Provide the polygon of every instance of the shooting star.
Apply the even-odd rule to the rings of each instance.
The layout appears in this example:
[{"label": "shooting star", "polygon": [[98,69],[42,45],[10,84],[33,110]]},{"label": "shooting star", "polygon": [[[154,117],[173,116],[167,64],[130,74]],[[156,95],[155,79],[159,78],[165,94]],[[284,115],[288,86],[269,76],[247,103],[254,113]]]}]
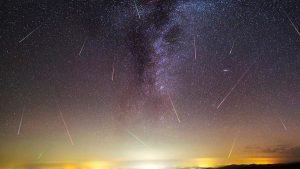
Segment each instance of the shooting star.
[{"label": "shooting star", "polygon": [[45,152],[42,152],[38,155],[37,160],[40,160],[44,153]]},{"label": "shooting star", "polygon": [[47,148],[43,151],[40,153],[39,154],[36,159],[36,160],[40,160],[44,155],[46,152],[49,152],[47,151],[51,148],[49,147]]},{"label": "shooting star", "polygon": [[181,123],[179,116],[173,102],[171,97],[170,94],[168,94],[169,98],[170,101],[173,109],[173,111],[176,116],[178,123]]},{"label": "shooting star", "polygon": [[194,35],[194,42],[193,40],[194,50],[194,60],[198,59],[197,58],[197,54],[196,41],[196,37]]},{"label": "shooting star", "polygon": [[17,133],[18,137],[20,134],[21,128],[23,120],[24,112],[25,106],[23,106],[22,113],[19,125]]},{"label": "shooting star", "polygon": [[293,27],[295,31],[296,31],[299,36],[300,36],[300,33],[298,29],[289,16],[285,10],[283,10],[286,16]]},{"label": "shooting star", "polygon": [[70,133],[67,125],[63,116],[63,114],[60,107],[56,101],[57,106],[59,111],[60,117],[64,125],[64,127],[67,133],[69,140],[72,146],[73,144],[74,146],[74,143]]},{"label": "shooting star", "polygon": [[280,117],[278,117],[285,131],[287,131],[287,128],[283,121]]},{"label": "shooting star", "polygon": [[223,103],[230,95],[238,85],[245,76],[249,71],[251,69],[255,62],[251,64],[248,68],[241,76],[234,85],[225,96],[219,104],[218,103],[217,109],[221,108],[220,107]]},{"label": "shooting star", "polygon": [[42,25],[39,26],[32,31],[19,41],[19,43],[20,43],[30,36],[30,35],[40,28]]},{"label": "shooting star", "polygon": [[39,154],[36,159],[36,160],[40,160],[45,153],[47,152],[45,151],[44,151],[40,153]]},{"label": "shooting star", "polygon": [[227,158],[228,160],[230,158],[236,143],[237,137],[238,136],[236,136],[233,141],[230,151]]},{"label": "shooting star", "polygon": [[86,37],[83,43],[80,51],[78,55],[81,56],[81,54],[84,48],[87,38]]},{"label": "shooting star", "polygon": [[136,140],[143,145],[147,147],[148,145],[138,137],[134,134],[128,130],[125,131]]},{"label": "shooting star", "polygon": [[113,64],[112,65],[112,69],[111,80],[114,81],[115,67],[115,61],[116,57],[114,57]]},{"label": "shooting star", "polygon": [[235,41],[234,41],[230,50],[229,55],[231,54],[233,49],[235,45]]},{"label": "shooting star", "polygon": [[134,1],[135,8],[139,18],[140,20],[141,18],[137,4],[136,0],[132,0]]}]

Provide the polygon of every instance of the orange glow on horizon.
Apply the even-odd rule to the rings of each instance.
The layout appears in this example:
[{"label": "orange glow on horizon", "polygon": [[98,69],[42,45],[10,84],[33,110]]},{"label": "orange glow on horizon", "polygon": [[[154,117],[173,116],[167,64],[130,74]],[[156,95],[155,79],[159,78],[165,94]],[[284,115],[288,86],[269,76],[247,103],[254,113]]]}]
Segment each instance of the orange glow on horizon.
[{"label": "orange glow on horizon", "polygon": [[224,158],[207,157],[203,158],[198,158],[186,160],[157,160],[151,161],[152,160],[133,161],[93,161],[71,162],[52,162],[30,163],[22,165],[2,166],[0,169],[11,169],[9,168],[18,169],[26,169],[34,167],[32,166],[42,169],[104,169],[127,168],[146,168],[150,166],[155,166],[160,168],[177,167],[217,167],[229,165],[254,164],[269,164],[284,163],[284,160],[278,157],[258,157],[238,158],[234,158],[230,159]]},{"label": "orange glow on horizon", "polygon": [[249,164],[271,164],[282,163],[283,161],[283,160],[279,158],[267,157],[255,157],[251,158],[242,158],[230,159],[230,160],[223,158],[199,158],[191,160],[187,161],[189,162],[184,162],[182,165],[182,167],[186,167],[187,166],[191,167],[195,166],[200,167],[218,167],[222,166],[236,164],[234,165]]}]

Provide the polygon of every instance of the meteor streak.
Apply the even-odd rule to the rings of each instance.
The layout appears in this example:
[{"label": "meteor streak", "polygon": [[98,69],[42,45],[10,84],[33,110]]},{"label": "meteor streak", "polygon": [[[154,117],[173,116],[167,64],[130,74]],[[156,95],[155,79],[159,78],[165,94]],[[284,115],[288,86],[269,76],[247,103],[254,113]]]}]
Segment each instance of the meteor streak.
[{"label": "meteor streak", "polygon": [[40,153],[39,154],[36,159],[39,160],[43,157],[45,153],[47,153],[50,148],[50,145],[49,147],[45,149],[45,150]]},{"label": "meteor streak", "polygon": [[139,19],[141,19],[141,18],[137,4],[136,0],[132,0],[134,1],[135,8],[137,12]]},{"label": "meteor streak", "polygon": [[227,97],[231,96],[230,95],[233,91],[238,85],[245,76],[249,71],[254,64],[255,62],[253,64],[248,67],[248,68],[242,75],[234,85],[225,96],[219,104],[218,103],[217,109],[221,108],[220,107],[227,98]]},{"label": "meteor streak", "polygon": [[42,25],[39,26],[32,31],[19,41],[19,43],[20,43],[30,36],[30,35],[40,28]]},{"label": "meteor streak", "polygon": [[290,18],[288,14],[287,14],[285,10],[283,10],[286,16],[293,27],[295,31],[296,31],[299,36],[300,36],[300,33],[298,29],[291,19]]},{"label": "meteor streak", "polygon": [[25,106],[23,106],[22,113],[19,125],[17,133],[18,137],[20,134],[21,129],[23,118]]},{"label": "meteor streak", "polygon": [[127,133],[140,143],[144,145],[145,146],[147,146],[147,144],[134,134],[128,130],[126,130]]},{"label": "meteor streak", "polygon": [[80,51],[78,55],[81,56],[81,54],[83,50],[87,39],[85,37],[85,39],[83,43]]},{"label": "meteor streak", "polygon": [[230,50],[229,55],[231,54],[233,49],[235,45],[235,41],[234,41]]},{"label": "meteor streak", "polygon": [[115,60],[116,58],[114,56],[113,64],[112,65],[112,69],[111,80],[114,81],[115,67]]},{"label": "meteor streak", "polygon": [[61,110],[59,105],[57,103],[57,105],[61,119],[64,125],[64,127],[67,133],[69,140],[72,146],[73,144],[74,146],[74,143],[70,133],[67,125],[63,116],[63,114]]},{"label": "meteor streak", "polygon": [[173,102],[170,95],[168,93],[169,99],[170,100],[173,110],[173,111],[176,116],[178,123],[182,123],[181,122],[179,118],[179,116]]},{"label": "meteor streak", "polygon": [[196,42],[196,37],[194,35],[194,42],[193,40],[194,50],[194,59],[195,61],[197,57],[197,53]]},{"label": "meteor streak", "polygon": [[39,154],[37,158],[37,160],[40,160],[44,153],[45,152],[43,152]]},{"label": "meteor streak", "polygon": [[232,144],[230,151],[227,158],[229,159],[230,158],[236,143],[237,137],[235,137]]},{"label": "meteor streak", "polygon": [[283,121],[280,117],[278,117],[285,131],[287,131],[287,128]]}]

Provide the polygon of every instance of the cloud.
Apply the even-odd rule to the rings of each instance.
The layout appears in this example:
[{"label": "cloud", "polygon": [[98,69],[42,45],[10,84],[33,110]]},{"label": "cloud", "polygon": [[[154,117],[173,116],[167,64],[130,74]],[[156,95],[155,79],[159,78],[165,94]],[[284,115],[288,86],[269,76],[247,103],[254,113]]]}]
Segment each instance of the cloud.
[{"label": "cloud", "polygon": [[300,159],[300,146],[296,146],[298,147],[294,147],[289,150],[290,154],[295,157],[299,157]]},{"label": "cloud", "polygon": [[282,153],[287,152],[290,148],[289,146],[285,145],[277,145],[275,146],[262,149],[262,152],[269,153]]},{"label": "cloud", "polygon": [[268,147],[254,146],[247,146],[245,149],[246,152],[257,152],[269,154],[279,154],[291,157],[300,158],[300,146],[296,146],[282,145],[276,145]]}]

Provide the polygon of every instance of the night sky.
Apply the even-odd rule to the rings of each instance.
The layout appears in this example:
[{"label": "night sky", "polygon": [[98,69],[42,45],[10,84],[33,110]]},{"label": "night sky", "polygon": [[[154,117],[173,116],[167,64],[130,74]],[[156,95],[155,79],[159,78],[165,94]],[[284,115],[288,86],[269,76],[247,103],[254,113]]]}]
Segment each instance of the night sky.
[{"label": "night sky", "polygon": [[172,161],[171,163],[186,166],[192,165],[211,166],[235,163],[275,163],[296,161],[300,160],[300,37],[300,3],[292,0],[273,0],[269,1],[253,0],[122,0],[58,1],[43,0],[35,1],[13,1],[5,0],[0,2],[1,33],[0,40],[0,166],[24,165],[74,162],[87,163],[93,161],[98,165],[120,163],[125,164],[143,161]]}]

